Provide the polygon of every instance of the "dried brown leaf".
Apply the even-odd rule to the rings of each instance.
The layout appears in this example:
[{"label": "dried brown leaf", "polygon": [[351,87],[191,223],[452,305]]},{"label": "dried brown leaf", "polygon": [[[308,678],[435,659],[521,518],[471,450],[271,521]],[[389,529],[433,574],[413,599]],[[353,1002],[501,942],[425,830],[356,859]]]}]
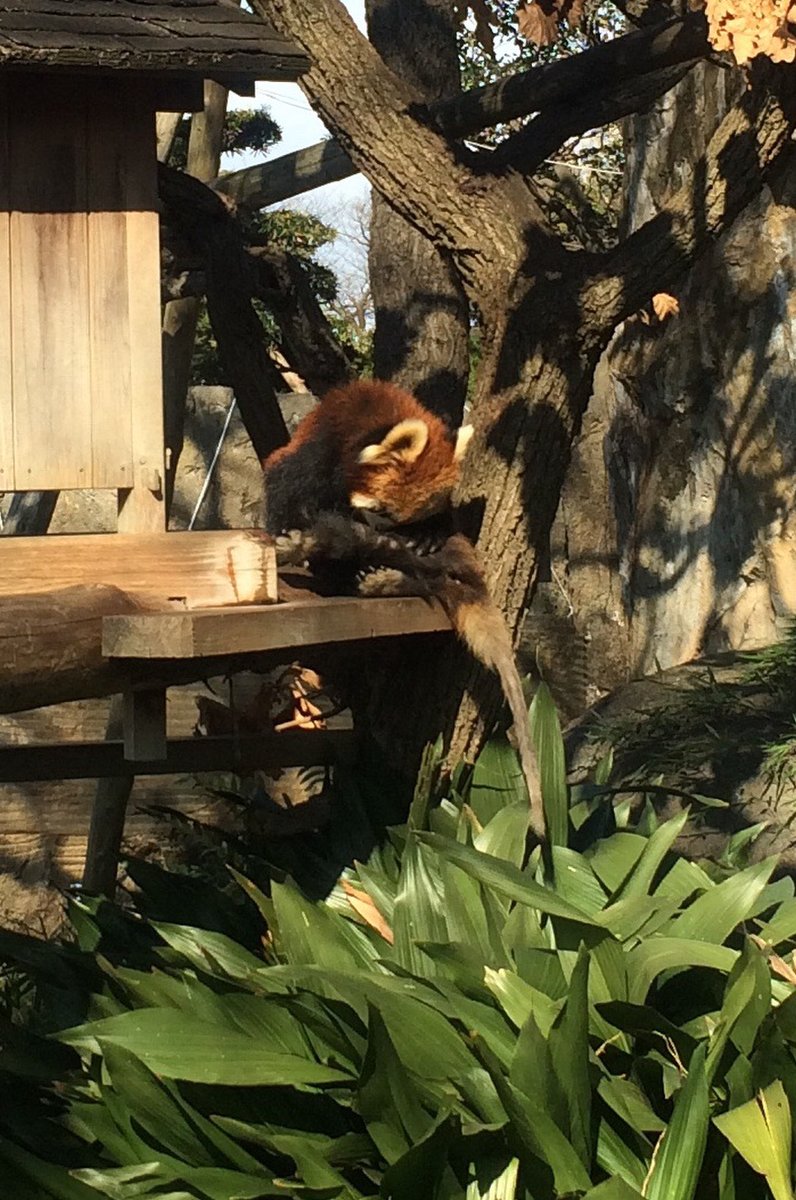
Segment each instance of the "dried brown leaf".
[{"label": "dried brown leaf", "polygon": [[675,316],[679,314],[679,303],[677,299],[671,295],[666,293],[658,293],[653,296],[651,301],[653,310],[658,320],[663,321],[671,316]]},{"label": "dried brown leaf", "polygon": [[534,44],[540,47],[545,47],[554,44],[558,37],[558,10],[547,2],[544,6],[537,0],[530,0],[517,10],[517,23],[520,34]]},{"label": "dried brown leaf", "polygon": [[390,945],[394,945],[394,933],[368,894],[352,885],[346,880],[341,880],[341,885],[354,911]]}]

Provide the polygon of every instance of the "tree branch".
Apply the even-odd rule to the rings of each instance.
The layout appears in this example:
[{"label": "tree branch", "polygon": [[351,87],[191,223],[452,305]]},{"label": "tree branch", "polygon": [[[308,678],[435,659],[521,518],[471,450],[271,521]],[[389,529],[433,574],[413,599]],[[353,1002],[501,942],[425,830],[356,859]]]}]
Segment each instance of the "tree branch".
[{"label": "tree branch", "polygon": [[694,13],[683,19],[676,19],[663,26],[635,31],[563,59],[531,68],[428,108],[428,119],[442,132],[451,137],[462,137],[492,126],[536,113],[556,112],[564,103],[587,102],[590,92],[600,92],[660,71],[664,68],[693,62],[710,55],[706,21],[702,13]]},{"label": "tree branch", "polygon": [[252,0],[253,8],[279,30],[298,41],[313,63],[301,80],[302,88],[351,159],[393,207],[442,248],[454,254],[465,285],[489,262],[494,273],[497,264],[506,264],[507,278],[527,252],[519,211],[539,229],[545,229],[545,218],[519,180],[478,176],[463,162],[455,147],[419,117],[423,98],[390,71],[365,37],[360,33],[338,0]]},{"label": "tree branch", "polygon": [[[494,125],[537,112],[554,121],[554,137],[558,137],[557,111],[569,103],[571,116],[568,132],[561,140],[614,120],[636,109],[608,109],[602,99],[604,115],[598,109],[600,98],[624,80],[629,84],[624,94],[626,104],[633,100],[631,81],[639,80],[638,107],[649,102],[651,80],[664,91],[663,69],[692,64],[710,53],[703,14],[695,13],[661,27],[640,30],[562,60],[529,69],[501,81],[428,106],[416,103],[409,108],[414,116],[452,138],[461,138]],[[253,167],[234,172],[216,181],[216,188],[247,207],[261,208],[356,173],[358,169],[338,140],[332,139]]]},{"label": "tree branch", "polygon": [[663,210],[603,258],[602,268],[592,276],[581,298],[582,316],[604,335],[649,300],[651,293],[674,287],[710,243],[722,235],[757,194],[782,153],[789,148],[796,123],[796,82],[790,67],[765,64],[755,69],[751,85],[720,124],[695,170],[693,181],[675,192]]},{"label": "tree branch", "polygon": [[160,196],[181,233],[200,251],[205,263],[208,313],[218,344],[219,352],[255,451],[261,460],[289,439],[276,396],[282,385],[279,373],[268,355],[263,328],[252,305],[252,296],[255,289],[252,268],[237,223],[231,220],[228,205],[210,189],[190,176],[160,164],[159,185]]},{"label": "tree branch", "polygon": [[250,248],[249,253],[255,265],[258,295],[268,303],[280,328],[284,353],[291,366],[302,376],[310,390],[317,395],[322,395],[328,390],[353,378],[353,369],[311,287],[304,264],[293,255],[270,247]]},{"label": "tree branch", "polygon": [[609,84],[563,103],[557,111],[539,115],[483,157],[492,170],[513,169],[532,175],[544,161],[559,150],[570,139],[586,132],[620,120],[647,107],[677,84],[693,66],[693,60],[687,63],[663,68],[659,71],[644,74],[617,86]]}]

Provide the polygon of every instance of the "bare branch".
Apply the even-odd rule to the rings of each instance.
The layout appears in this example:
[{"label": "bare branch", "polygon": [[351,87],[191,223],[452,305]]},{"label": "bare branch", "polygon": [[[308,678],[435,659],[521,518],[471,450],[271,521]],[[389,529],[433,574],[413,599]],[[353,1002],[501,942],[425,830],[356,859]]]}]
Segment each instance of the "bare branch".
[{"label": "bare branch", "polygon": [[608,125],[645,108],[676,85],[691,68],[694,62],[666,67],[661,70],[640,76],[617,86],[609,84],[562,103],[558,111],[542,113],[483,157],[492,170],[512,168],[530,176],[548,158],[559,150],[567,141],[588,131]]},{"label": "bare branch", "polygon": [[[501,81],[427,107],[416,103],[410,111],[452,138],[464,137],[496,124],[537,112],[545,114],[533,136],[542,141],[544,124],[552,118],[553,128],[546,140],[556,146],[569,137],[614,120],[641,107],[666,89],[664,69],[689,64],[709,55],[704,16],[698,13],[657,28],[637,31],[564,60],[532,68]],[[263,164],[226,175],[216,182],[215,188],[251,208],[261,208],[353,174],[358,169],[338,141],[334,138]],[[611,108],[605,97],[623,81],[627,82],[623,103]],[[567,132],[561,136],[559,112],[570,105]],[[676,82],[680,75],[672,70],[671,81]],[[638,80],[638,91],[633,92],[633,81]]]}]

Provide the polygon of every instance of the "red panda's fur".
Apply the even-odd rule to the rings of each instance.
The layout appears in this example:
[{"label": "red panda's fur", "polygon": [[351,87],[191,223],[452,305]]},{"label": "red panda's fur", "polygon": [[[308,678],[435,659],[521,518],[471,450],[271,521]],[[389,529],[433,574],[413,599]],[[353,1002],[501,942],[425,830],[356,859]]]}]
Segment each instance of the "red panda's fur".
[{"label": "red panda's fur", "polygon": [[[537,762],[531,739],[525,703],[506,620],[490,596],[474,547],[463,535],[444,536],[432,553],[420,554],[400,528],[450,508],[450,495],[458,479],[461,450],[443,423],[410,394],[393,385],[377,381],[359,381],[334,390],[301,422],[290,443],[270,456],[264,465],[269,532],[286,535],[276,541],[280,563],[308,561],[317,568],[333,563],[358,580],[358,591],[364,595],[417,595],[440,600],[456,632],[477,660],[498,674],[513,720],[530,806],[530,825],[540,841],[545,839],[545,823]],[[388,515],[394,529],[382,534],[354,520],[359,501]],[[423,422],[428,433],[421,450],[390,442],[390,434],[406,422],[411,430]]]},{"label": "red panda's fur", "polygon": [[[455,438],[439,417],[424,408],[412,394],[390,383],[376,380],[361,380],[333,389],[300,423],[289,443],[271,454],[264,464],[269,532],[278,533],[287,527],[281,510],[286,506],[293,515],[294,503],[282,504],[282,494],[285,489],[292,495],[303,488],[317,496],[319,491],[325,493],[317,511],[342,511],[349,506],[352,493],[366,497],[383,506],[398,524],[410,522],[445,504],[459,477]],[[398,451],[373,462],[359,462],[364,449],[380,442],[391,429],[403,422],[422,422],[427,428],[427,440],[421,454],[409,460]]]}]

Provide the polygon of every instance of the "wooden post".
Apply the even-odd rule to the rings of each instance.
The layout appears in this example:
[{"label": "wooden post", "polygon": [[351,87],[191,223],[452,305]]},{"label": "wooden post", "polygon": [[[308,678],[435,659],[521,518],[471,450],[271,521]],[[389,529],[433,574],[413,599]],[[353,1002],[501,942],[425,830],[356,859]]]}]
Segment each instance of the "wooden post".
[{"label": "wooden post", "polygon": [[[134,776],[103,778],[98,783],[93,805],[87,843],[85,863],[82,883],[85,890],[92,894],[112,897],[115,891],[119,854],[124,831],[127,805],[132,788]],[[106,740],[117,740],[121,737],[123,724],[123,705],[121,696],[115,696],[112,701],[106,729]]]},{"label": "wooden post", "polygon": [[124,753],[127,760],[144,762],[165,760],[167,752],[166,737],[166,688],[130,690],[123,694],[123,722]]}]

